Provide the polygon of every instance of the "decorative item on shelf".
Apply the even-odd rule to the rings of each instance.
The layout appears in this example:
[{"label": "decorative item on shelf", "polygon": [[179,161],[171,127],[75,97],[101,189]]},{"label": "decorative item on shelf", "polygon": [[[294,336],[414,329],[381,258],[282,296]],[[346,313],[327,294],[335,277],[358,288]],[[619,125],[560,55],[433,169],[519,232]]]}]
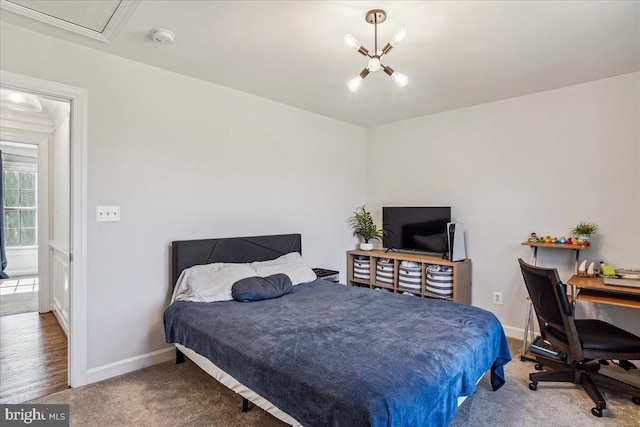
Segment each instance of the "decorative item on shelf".
[{"label": "decorative item on shelf", "polygon": [[587,273],[586,270],[586,266],[587,260],[584,260],[580,263],[577,274],[580,277],[586,277]]},{"label": "decorative item on shelf", "polygon": [[588,277],[592,278],[596,276],[595,275],[594,262],[591,262],[587,270],[587,277]]},{"label": "decorative item on shelf", "polygon": [[591,235],[595,234],[598,230],[598,226],[596,224],[587,222],[580,222],[570,231],[570,235],[577,239],[579,243],[576,244],[590,244]]},{"label": "decorative item on shelf", "polygon": [[609,265],[607,265],[603,262],[601,262],[601,272],[603,276],[609,276],[613,277],[616,276],[616,272],[614,267]]},{"label": "decorative item on shelf", "polygon": [[567,238],[563,236],[561,237],[556,236],[552,237],[548,235],[544,237],[539,237],[536,232],[532,232],[527,239],[527,242],[534,243],[540,243],[563,244],[567,244],[571,245],[573,243],[571,238]]},{"label": "decorative item on shelf", "polygon": [[381,240],[386,234],[386,230],[382,229],[378,229],[374,223],[370,212],[367,211],[365,204],[355,210],[352,217],[349,218],[348,222],[353,230],[353,235],[362,239],[363,241],[360,245],[360,250],[373,250],[373,243],[368,242],[371,240]]},{"label": "decorative item on shelf", "polygon": [[581,264],[579,266],[577,274],[580,277],[587,277],[592,278],[596,276],[595,267],[595,263],[591,262],[587,268],[587,260],[583,260]]}]

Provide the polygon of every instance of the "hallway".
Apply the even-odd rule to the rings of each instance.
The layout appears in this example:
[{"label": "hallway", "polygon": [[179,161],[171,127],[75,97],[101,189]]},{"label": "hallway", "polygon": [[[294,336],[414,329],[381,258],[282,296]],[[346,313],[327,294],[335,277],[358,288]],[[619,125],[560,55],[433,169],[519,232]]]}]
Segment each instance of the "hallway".
[{"label": "hallway", "polygon": [[4,404],[13,403],[20,403],[59,391],[67,389],[67,339],[52,312],[41,314],[35,312],[0,317],[0,403]]}]

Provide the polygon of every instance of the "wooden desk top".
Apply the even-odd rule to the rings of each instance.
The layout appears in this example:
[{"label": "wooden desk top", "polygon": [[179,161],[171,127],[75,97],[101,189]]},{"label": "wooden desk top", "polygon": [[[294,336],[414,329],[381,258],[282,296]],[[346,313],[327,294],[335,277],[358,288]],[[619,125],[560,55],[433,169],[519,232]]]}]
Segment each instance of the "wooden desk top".
[{"label": "wooden desk top", "polygon": [[602,277],[587,278],[589,277],[581,277],[574,275],[566,282],[568,285],[577,286],[582,288],[586,288],[609,291],[610,292],[617,292],[640,295],[640,288],[636,287],[613,285],[605,284]]},{"label": "wooden desk top", "polygon": [[573,275],[566,283],[569,285],[578,287],[579,291],[577,296],[577,300],[589,301],[613,305],[636,308],[640,308],[640,288],[604,284],[602,277],[589,278]]}]

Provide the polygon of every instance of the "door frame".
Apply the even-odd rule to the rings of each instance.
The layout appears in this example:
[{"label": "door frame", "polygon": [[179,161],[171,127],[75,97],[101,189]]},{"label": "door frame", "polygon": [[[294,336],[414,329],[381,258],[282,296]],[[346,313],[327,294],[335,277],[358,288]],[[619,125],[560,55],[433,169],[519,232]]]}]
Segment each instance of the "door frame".
[{"label": "door frame", "polygon": [[68,346],[68,382],[71,387],[77,387],[87,384],[88,357],[87,338],[87,291],[86,287],[87,269],[87,147],[87,105],[88,90],[63,84],[0,70],[0,84],[19,90],[69,101],[70,105],[70,238],[70,310]]}]

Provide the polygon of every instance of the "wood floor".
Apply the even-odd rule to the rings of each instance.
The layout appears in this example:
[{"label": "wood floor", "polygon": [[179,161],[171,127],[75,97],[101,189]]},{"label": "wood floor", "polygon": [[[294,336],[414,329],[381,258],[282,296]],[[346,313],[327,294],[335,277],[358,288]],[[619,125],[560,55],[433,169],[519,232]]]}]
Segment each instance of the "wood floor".
[{"label": "wood floor", "polygon": [[56,392],[67,388],[67,339],[52,312],[41,314],[34,312],[0,317],[0,404],[20,403]]}]

